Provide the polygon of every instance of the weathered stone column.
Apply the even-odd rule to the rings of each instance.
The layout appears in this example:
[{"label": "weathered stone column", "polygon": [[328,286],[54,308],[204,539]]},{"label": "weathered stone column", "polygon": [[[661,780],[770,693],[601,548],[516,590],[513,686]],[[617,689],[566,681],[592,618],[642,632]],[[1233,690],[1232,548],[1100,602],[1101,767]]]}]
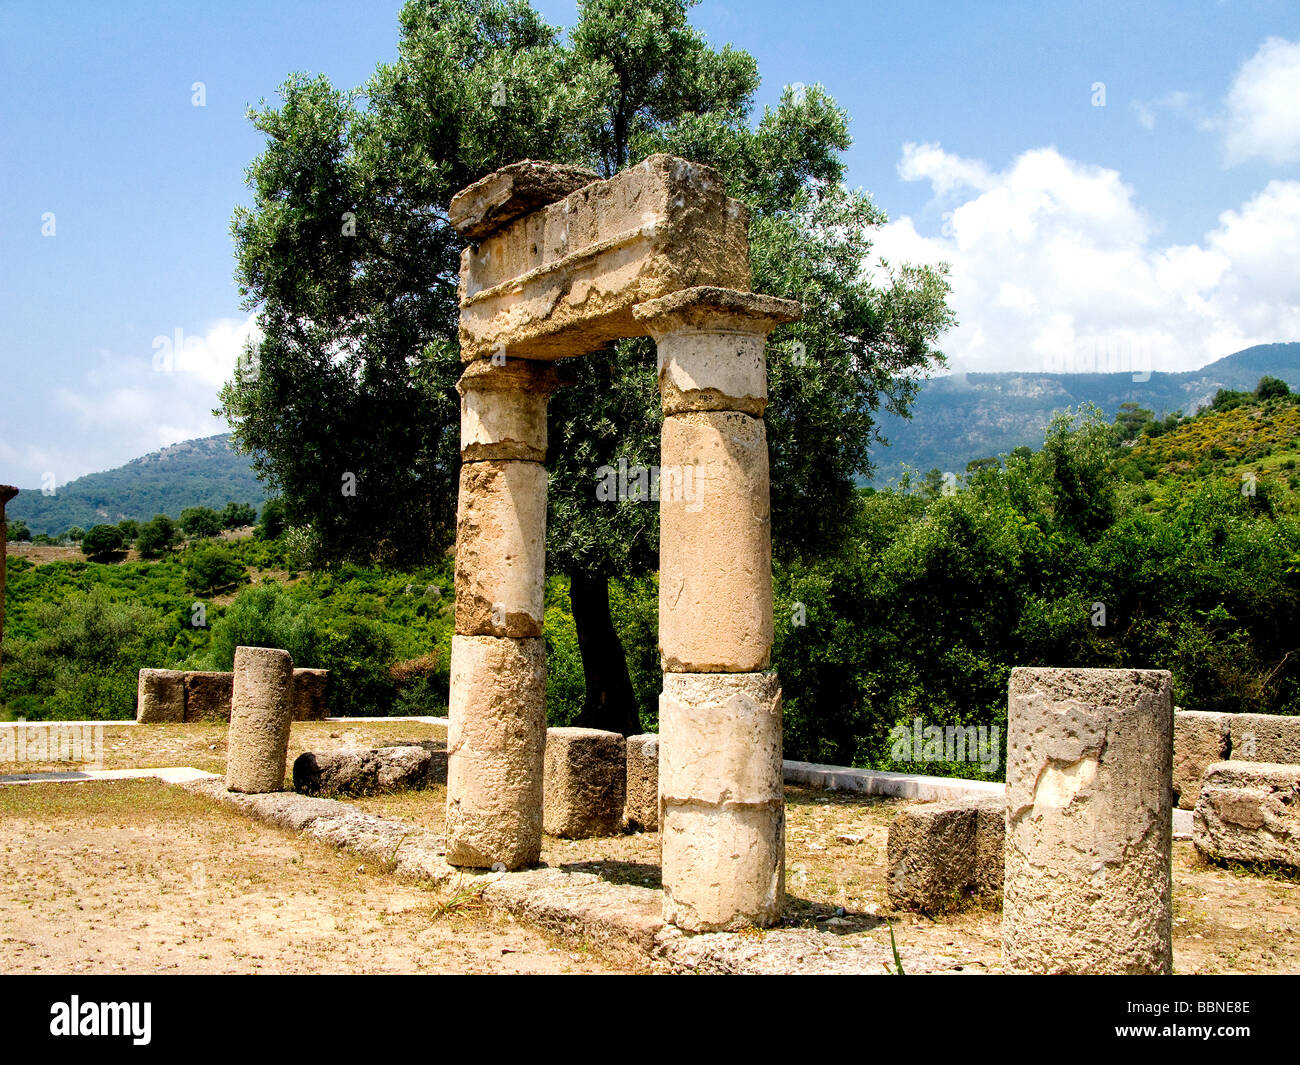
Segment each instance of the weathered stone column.
[{"label": "weathered stone column", "polygon": [[497,363],[485,358],[469,364],[460,381],[462,468],[460,478],[457,530],[455,628],[452,644],[448,741],[447,858],[452,865],[486,868],[501,864],[510,870],[534,863],[540,858],[546,737],[543,619],[546,522],[546,406],[560,379],[553,365],[513,358]]},{"label": "weathered stone column", "polygon": [[5,516],[5,507],[12,498],[17,495],[19,490],[15,487],[7,485],[0,485],[0,667],[2,667],[5,611],[5,586],[7,562],[7,520]]},{"label": "weathered stone column", "polygon": [[240,646],[235,649],[230,723],[227,739],[228,748],[226,786],[229,791],[249,793],[277,792],[283,790],[286,771],[288,743],[292,720],[292,659],[288,651],[273,648]]},{"label": "weathered stone column", "polygon": [[1004,963],[1013,971],[1037,973],[1168,974],[1172,968],[1171,928],[1172,680],[1168,671],[1115,669],[1014,668],[1009,684],[1003,943]]},{"label": "weathered stone column", "polygon": [[660,701],[660,815],[665,919],[692,932],[772,925],[780,918],[784,899],[784,828],[780,686],[769,666],[773,634],[768,455],[763,416],[767,401],[765,343],[771,328],[800,316],[797,303],[730,289],[699,286],[638,305],[633,313],[656,339],[664,415],[659,486],[661,531],[659,641],[665,681]]}]

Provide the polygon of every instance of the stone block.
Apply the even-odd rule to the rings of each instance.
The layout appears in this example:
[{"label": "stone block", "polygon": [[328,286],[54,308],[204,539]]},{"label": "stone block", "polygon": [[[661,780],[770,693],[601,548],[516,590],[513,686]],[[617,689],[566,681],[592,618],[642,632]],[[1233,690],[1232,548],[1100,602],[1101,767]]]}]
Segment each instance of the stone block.
[{"label": "stone block", "polygon": [[1174,710],[1174,741],[1173,786],[1176,804],[1180,809],[1194,809],[1205,772],[1209,765],[1228,758],[1230,722],[1231,715],[1221,713]]},{"label": "stone block", "polygon": [[721,176],[708,167],[665,155],[654,155],[611,178],[586,185],[564,198],[514,220],[461,255],[460,348],[465,362],[497,355],[548,360],[587,354],[620,337],[647,335],[647,327],[632,315],[632,307],[688,287],[713,286],[746,291],[750,288],[747,209],[726,196]]},{"label": "stone block", "polygon": [[222,672],[187,671],[184,676],[185,703],[184,720],[188,722],[211,722],[226,721],[230,720],[233,685],[233,672]]},{"label": "stone block", "polygon": [[1277,864],[1300,870],[1300,765],[1261,763],[1232,760],[1215,763],[1208,767],[1193,817],[1193,842],[1200,853],[1213,860]]},{"label": "stone block", "polygon": [[547,404],[549,396],[562,383],[554,365],[512,358],[499,365],[483,358],[467,367],[458,384],[461,400],[461,455],[465,461],[506,460],[544,461],[546,455],[547,439]]},{"label": "stone block", "polygon": [[185,707],[184,672],[164,669],[140,669],[138,681],[137,723],[183,722],[185,718]]},{"label": "stone block", "polygon": [[654,733],[626,737],[626,798],[624,820],[627,827],[633,831],[657,831],[659,827],[659,789],[658,785],[659,751],[659,736]]},{"label": "stone block", "polygon": [[544,769],[544,832],[561,838],[578,839],[615,835],[621,831],[626,792],[625,742],[621,734],[596,729],[568,727],[547,729]]},{"label": "stone block", "polygon": [[1172,966],[1171,932],[1172,680],[1167,670],[1022,668],[1013,669],[1009,687],[1006,795],[1007,814],[1003,922],[1003,959],[1009,969],[1021,972],[1169,974]]},{"label": "stone block", "polygon": [[540,463],[515,461],[464,462],[460,476],[455,574],[455,619],[457,635],[485,635],[522,638],[542,635],[544,600],[547,473]]},{"label": "stone block", "polygon": [[230,726],[227,738],[226,790],[244,793],[263,793],[283,790],[292,717],[293,664],[290,654],[282,649],[240,646],[235,649]]},{"label": "stone block", "polygon": [[781,698],[778,678],[771,673],[721,674],[665,673],[660,703],[660,751],[659,782],[665,919],[690,932],[719,931],[772,924],[779,918],[784,899],[784,814],[781,738]]},{"label": "stone block", "polygon": [[1300,716],[1234,713],[1226,715],[1230,720],[1231,743],[1230,748],[1230,760],[1280,764],[1300,764]]},{"label": "stone block", "polygon": [[292,773],[294,790],[303,794],[330,796],[357,796],[425,788],[434,780],[435,753],[416,743],[362,750],[346,750],[327,752],[305,752],[295,760]]},{"label": "stone block", "polygon": [[660,494],[660,598],[659,637],[663,668],[667,672],[757,672],[769,665],[773,634],[768,457],[764,422],[737,412],[697,412],[666,417],[662,431]]},{"label": "stone block", "polygon": [[303,668],[295,668],[293,672],[292,691],[292,716],[294,721],[323,721],[328,715],[328,670]]},{"label": "stone block", "polygon": [[482,241],[514,220],[564,198],[587,184],[600,180],[600,174],[584,168],[542,161],[524,160],[505,167],[488,175],[454,195],[449,204],[448,219],[461,235],[472,241]]},{"label": "stone block", "polygon": [[545,640],[455,635],[452,642],[448,739],[447,860],[452,865],[487,869],[499,864],[510,870],[535,863],[541,855],[544,751],[546,744]]},{"label": "stone block", "polygon": [[889,900],[896,908],[927,913],[941,913],[956,910],[973,902],[988,905],[999,901],[1003,878],[1004,811],[1002,801],[991,799],[953,800],[912,806],[902,810],[890,825],[887,847]]}]

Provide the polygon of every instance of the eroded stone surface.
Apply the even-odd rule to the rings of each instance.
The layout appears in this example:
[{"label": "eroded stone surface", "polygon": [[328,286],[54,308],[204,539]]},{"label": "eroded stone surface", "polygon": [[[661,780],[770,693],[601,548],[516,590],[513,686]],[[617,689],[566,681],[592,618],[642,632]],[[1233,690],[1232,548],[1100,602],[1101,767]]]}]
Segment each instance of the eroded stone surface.
[{"label": "eroded stone surface", "polygon": [[659,642],[665,672],[756,672],[769,665],[773,635],[768,454],[763,421],[735,412],[699,412],[666,417],[662,431],[662,467],[680,477],[680,489],[660,475],[660,593]]},{"label": "eroded stone surface", "polygon": [[184,672],[160,669],[140,669],[138,678],[137,723],[183,722],[185,718]]},{"label": "eroded stone surface", "polygon": [[784,899],[784,808],[781,751],[781,706],[779,682],[774,674],[665,674],[660,703],[660,754],[659,779],[665,919],[688,931],[715,931],[770,925],[779,919]]},{"label": "eroded stone surface", "polygon": [[500,355],[547,360],[586,354],[617,338],[648,334],[647,326],[632,315],[632,307],[687,287],[714,286],[746,291],[750,288],[747,210],[726,196],[721,176],[710,168],[666,155],[655,155],[609,179],[589,184],[559,201],[518,219],[462,254],[460,344],[464,361]]},{"label": "eroded stone surface", "polygon": [[1101,973],[1169,973],[1172,965],[1171,932],[1172,679],[1166,670],[1020,668],[1011,671],[1008,708],[1007,817],[1003,922],[1003,956],[1010,969],[1026,972]]},{"label": "eroded stone surface", "polygon": [[231,713],[231,705],[233,686],[233,674],[229,672],[187,671],[184,677],[185,701],[185,722],[196,722],[229,720]]},{"label": "eroded stone surface", "polygon": [[307,795],[341,796],[362,795],[427,787],[434,778],[435,761],[434,752],[417,743],[397,746],[327,752],[305,752],[295,760],[292,773],[294,790]]},{"label": "eroded stone surface", "polygon": [[625,740],[621,734],[597,729],[567,727],[547,729],[544,769],[544,832],[561,838],[580,839],[615,835],[621,830],[626,790]]},{"label": "eroded stone surface", "polygon": [[626,826],[633,831],[656,831],[659,826],[659,790],[658,785],[659,739],[658,734],[643,734],[627,737],[625,742],[626,758],[626,799],[624,817]]},{"label": "eroded stone surface", "polygon": [[545,640],[455,635],[452,641],[448,738],[447,861],[456,866],[487,868],[499,864],[510,870],[537,862],[541,853],[544,753],[546,744],[545,703]]},{"label": "eroded stone surface", "polygon": [[1189,810],[1194,809],[1205,772],[1209,765],[1227,759],[1229,748],[1230,715],[1221,713],[1176,710],[1174,716],[1174,741],[1173,784],[1175,799],[1179,808]]},{"label": "eroded stone surface", "polygon": [[305,668],[294,668],[293,673],[292,704],[293,721],[319,721],[328,716],[328,670]]},{"label": "eroded stone surface", "polygon": [[1230,760],[1282,764],[1300,764],[1300,717],[1290,716],[1240,713],[1225,715],[1230,719],[1231,745]]},{"label": "eroded stone surface", "polygon": [[456,632],[461,635],[493,635],[519,638],[541,636],[543,621],[547,473],[540,463],[516,461],[492,461],[463,463],[460,476],[455,577],[456,598],[455,611]]},{"label": "eroded stone surface", "polygon": [[512,459],[539,462],[545,460],[547,443],[547,404],[550,394],[562,384],[554,365],[519,359],[507,359],[499,365],[483,358],[467,367],[458,384],[461,400],[461,454],[465,461],[502,460]]},{"label": "eroded stone surface", "polygon": [[227,737],[227,762],[226,785],[229,791],[249,793],[275,792],[283,789],[292,716],[292,659],[288,652],[280,649],[242,646],[235,650],[230,725]]},{"label": "eroded stone surface", "polygon": [[1252,863],[1279,863],[1300,871],[1300,765],[1261,763],[1233,760],[1219,762],[1208,767],[1193,818],[1193,843],[1202,854],[1212,859]]},{"label": "eroded stone surface", "polygon": [[961,908],[970,903],[993,904],[1000,900],[1003,878],[1004,805],[1000,800],[992,799],[950,800],[904,808],[890,825],[887,848],[889,870],[887,884],[890,901],[897,908],[929,913],[940,913]]},{"label": "eroded stone surface", "polygon": [[448,218],[453,227],[470,240],[481,241],[514,220],[561,199],[588,184],[600,180],[599,174],[585,168],[543,161],[523,160],[495,171],[454,195],[449,204]]}]

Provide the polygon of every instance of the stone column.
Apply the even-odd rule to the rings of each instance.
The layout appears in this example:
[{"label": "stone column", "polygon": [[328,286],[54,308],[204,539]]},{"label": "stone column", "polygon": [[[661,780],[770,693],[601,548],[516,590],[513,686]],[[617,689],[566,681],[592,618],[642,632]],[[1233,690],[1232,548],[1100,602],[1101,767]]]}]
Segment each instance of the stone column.
[{"label": "stone column", "polygon": [[512,358],[499,364],[487,358],[470,363],[460,380],[462,465],[459,490],[455,579],[455,632],[452,643],[448,734],[447,861],[454,866],[513,869],[535,863],[540,858],[546,733],[543,621],[547,477],[545,469],[547,400],[560,381],[553,365]]},{"label": "stone column", "polygon": [[659,785],[665,920],[693,932],[773,925],[781,915],[784,899],[784,826],[780,686],[768,668],[773,635],[768,457],[763,414],[767,403],[765,345],[770,329],[799,317],[799,304],[748,292],[706,287],[687,289],[637,306],[633,312],[657,341],[659,378],[664,414],[659,485],[661,531],[659,641],[665,681],[661,697]]},{"label": "stone column", "polygon": [[1003,943],[1004,964],[1016,972],[1091,974],[1169,974],[1172,969],[1171,925],[1172,679],[1167,670],[1015,668],[1009,683]]},{"label": "stone column", "polygon": [[7,521],[5,515],[5,507],[12,498],[17,495],[19,490],[15,487],[7,485],[0,485],[0,667],[2,667],[5,609],[5,586],[7,562]]},{"label": "stone column", "polygon": [[230,723],[227,740],[228,750],[226,786],[229,791],[248,793],[276,792],[283,790],[286,771],[287,751],[292,719],[292,660],[288,651],[273,648],[240,646],[235,649]]}]

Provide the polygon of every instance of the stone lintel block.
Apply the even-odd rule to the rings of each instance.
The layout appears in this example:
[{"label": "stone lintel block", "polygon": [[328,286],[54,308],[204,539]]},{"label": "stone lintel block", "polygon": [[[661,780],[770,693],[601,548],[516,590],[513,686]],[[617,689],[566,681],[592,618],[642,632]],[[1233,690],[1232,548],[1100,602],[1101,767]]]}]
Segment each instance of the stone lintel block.
[{"label": "stone lintel block", "polygon": [[695,412],[667,417],[662,428],[660,495],[660,587],[659,642],[665,672],[759,672],[769,665],[773,634],[768,451],[763,421],[735,412]]},{"label": "stone lintel block", "polygon": [[185,709],[184,672],[164,669],[140,669],[138,678],[137,723],[183,722]]},{"label": "stone lintel block", "polygon": [[461,455],[466,461],[511,460],[544,461],[547,447],[547,403],[549,395],[561,384],[554,365],[518,359],[508,360],[499,365],[485,359],[470,364],[457,385],[461,398]]},{"label": "stone lintel block", "polygon": [[657,831],[659,827],[659,736],[654,733],[626,737],[626,797],[624,819],[627,828],[633,831]]},{"label": "stone lintel block", "polygon": [[319,721],[328,716],[328,670],[308,668],[294,668],[292,687],[292,716],[294,721]]},{"label": "stone lintel block", "polygon": [[536,863],[540,856],[543,820],[543,779],[546,738],[545,640],[456,635],[452,640],[447,758],[447,860],[452,865],[485,869],[499,864],[511,870]]},{"label": "stone lintel block", "polygon": [[544,769],[544,832],[561,838],[578,839],[616,835],[621,831],[626,791],[625,737],[617,733],[589,728],[565,727],[547,729]]},{"label": "stone lintel block", "polygon": [[1169,973],[1172,966],[1171,932],[1172,678],[1166,670],[1015,668],[1010,676],[1008,709],[1007,818],[1003,921],[1004,960],[1013,971],[1083,973]]},{"label": "stone lintel block", "polygon": [[537,462],[495,460],[463,463],[460,474],[455,575],[455,631],[462,635],[488,635],[521,638],[541,636],[543,623],[547,474],[545,468]]},{"label": "stone lintel block", "polygon": [[989,904],[997,900],[1002,889],[1003,871],[1004,811],[1000,798],[950,800],[911,806],[901,811],[890,825],[887,847],[889,899],[896,908],[927,913],[938,913],[956,909],[973,901]]},{"label": "stone lintel block", "polygon": [[331,796],[357,796],[426,788],[433,779],[436,761],[434,752],[417,743],[368,749],[349,749],[327,752],[304,752],[294,762],[292,773],[294,791],[304,794]]},{"label": "stone lintel block", "polygon": [[750,287],[747,209],[726,195],[720,174],[707,167],[660,153],[610,178],[586,185],[560,200],[519,218],[462,253],[460,339],[462,358],[467,362],[497,354],[544,360],[583,355],[621,337],[648,335],[648,327],[631,313],[634,306],[685,288],[715,286],[745,291]]},{"label": "stone lintel block", "polygon": [[690,803],[727,806],[780,803],[783,799],[781,688],[776,673],[664,673],[660,701],[660,736],[662,751],[659,768],[659,792],[666,806]]},{"label": "stone lintel block", "polygon": [[1300,765],[1265,763],[1230,760],[1208,766],[1193,817],[1193,842],[1200,853],[1211,859],[1232,861],[1278,863],[1300,871]]},{"label": "stone lintel block", "polygon": [[1230,759],[1235,760],[1282,764],[1300,764],[1300,716],[1234,713],[1226,715],[1230,720]]},{"label": "stone lintel block", "polygon": [[600,175],[585,168],[543,161],[524,160],[505,167],[488,175],[455,194],[450,201],[448,216],[450,223],[463,236],[472,241],[484,240],[514,220],[564,198],[587,184],[600,180]]},{"label": "stone lintel block", "polygon": [[233,672],[187,671],[184,676],[185,700],[184,721],[189,722],[214,721],[229,721],[231,714],[231,705],[233,686]]},{"label": "stone lintel block", "polygon": [[1205,772],[1210,764],[1228,759],[1229,753],[1231,714],[1180,710],[1176,708],[1174,715],[1174,736],[1173,789],[1178,807],[1182,809],[1194,809]]},{"label": "stone lintel block", "polygon": [[246,793],[264,793],[281,791],[284,785],[292,711],[293,664],[290,654],[282,649],[240,646],[235,649],[230,726],[227,739],[228,748],[226,782],[227,790]]}]

